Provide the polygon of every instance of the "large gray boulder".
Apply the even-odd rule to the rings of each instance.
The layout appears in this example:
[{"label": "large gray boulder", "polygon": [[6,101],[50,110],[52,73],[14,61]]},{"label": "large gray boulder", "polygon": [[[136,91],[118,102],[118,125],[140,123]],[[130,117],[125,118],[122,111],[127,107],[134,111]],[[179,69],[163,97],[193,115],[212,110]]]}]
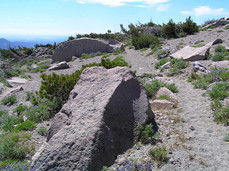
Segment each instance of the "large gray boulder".
[{"label": "large gray boulder", "polygon": [[122,49],[122,51],[124,47],[123,47],[122,43],[119,42],[115,40],[110,39],[110,40],[99,39],[87,38],[78,38],[80,39],[75,39],[64,43],[57,47],[53,54],[52,58],[53,62],[60,62],[64,61],[68,62],[71,61],[73,56],[78,57],[80,57],[83,53],[90,54],[98,52],[104,52],[111,53],[115,51],[113,50]]},{"label": "large gray boulder", "polygon": [[86,68],[83,72],[80,80],[71,92],[68,102],[62,108],[55,116],[51,125],[46,142],[33,158],[32,166],[40,171],[46,170],[53,171],[59,170],[64,171],[74,170],[79,171],[100,171],[102,166],[107,166],[112,165],[118,155],[124,152],[134,144],[134,129],[137,125],[141,125],[147,123],[152,123],[156,130],[156,124],[154,120],[154,115],[150,108],[147,96],[143,87],[135,77],[133,73],[126,67],[119,67],[107,70],[101,67],[95,67],[91,68]]}]

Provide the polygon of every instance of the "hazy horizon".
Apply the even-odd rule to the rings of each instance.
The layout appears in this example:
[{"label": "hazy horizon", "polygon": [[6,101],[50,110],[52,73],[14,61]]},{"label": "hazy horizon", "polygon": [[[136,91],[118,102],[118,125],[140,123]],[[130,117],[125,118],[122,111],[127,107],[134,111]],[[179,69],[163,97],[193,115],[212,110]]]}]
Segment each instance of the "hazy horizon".
[{"label": "hazy horizon", "polygon": [[189,1],[177,0],[38,0],[1,0],[0,13],[1,24],[0,27],[0,37],[5,38],[11,41],[31,41],[40,39],[45,40],[58,40],[67,39],[68,36],[74,36],[77,34],[92,33],[104,33],[108,30],[112,30],[112,33],[120,31],[120,24],[123,24],[126,28],[128,24],[140,22],[145,23],[151,20],[157,24],[167,23],[171,19],[173,19],[175,23],[184,21],[189,15],[198,25],[203,24],[204,21],[218,18],[227,17],[229,13],[229,2],[225,0],[220,2],[205,0],[200,1],[198,0]]}]

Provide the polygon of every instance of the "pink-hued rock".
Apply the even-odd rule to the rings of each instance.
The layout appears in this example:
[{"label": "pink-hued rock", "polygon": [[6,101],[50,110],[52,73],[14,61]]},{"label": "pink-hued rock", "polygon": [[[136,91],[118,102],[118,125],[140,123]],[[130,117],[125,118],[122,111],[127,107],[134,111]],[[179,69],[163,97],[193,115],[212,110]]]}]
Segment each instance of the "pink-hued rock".
[{"label": "pink-hued rock", "polygon": [[118,67],[111,69],[107,69],[100,67],[92,67],[84,70],[79,81],[71,92],[68,101],[55,116],[52,122],[48,135],[47,141],[33,158],[32,166],[38,170],[47,170],[51,171],[58,170],[66,171],[73,170],[98,171],[104,165],[108,166],[114,163],[117,156],[125,151],[134,144],[134,128],[139,125],[151,122],[156,130],[157,126],[154,120],[154,115],[150,108],[147,96],[144,88],[135,77],[128,67]]},{"label": "pink-hued rock", "polygon": [[155,100],[151,102],[151,106],[152,110],[169,110],[174,108],[175,106],[175,104],[174,103],[167,100]]},{"label": "pink-hued rock", "polygon": [[168,89],[165,87],[161,87],[158,91],[156,97],[165,96],[165,95],[169,96],[172,102],[177,103],[178,103],[178,99],[176,95]]}]

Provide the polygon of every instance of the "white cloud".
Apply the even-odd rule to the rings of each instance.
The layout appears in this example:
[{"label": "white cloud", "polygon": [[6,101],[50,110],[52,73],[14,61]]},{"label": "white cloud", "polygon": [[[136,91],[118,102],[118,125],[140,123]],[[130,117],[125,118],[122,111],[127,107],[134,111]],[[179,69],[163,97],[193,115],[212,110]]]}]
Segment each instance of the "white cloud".
[{"label": "white cloud", "polygon": [[171,6],[168,4],[162,4],[158,6],[157,6],[156,10],[159,12],[165,11]]},{"label": "white cloud", "polygon": [[198,17],[199,16],[208,15],[215,14],[213,15],[221,14],[225,14],[225,15],[229,14],[228,12],[226,12],[224,8],[214,9],[213,9],[208,6],[197,6],[199,7],[192,9],[194,10],[188,11],[181,11],[182,14],[190,14],[188,15],[192,14]]},{"label": "white cloud", "polygon": [[[129,6],[146,7],[153,6],[159,4],[165,3],[171,1],[169,0],[74,0],[78,3],[83,4],[92,3],[96,3],[112,7],[125,6]],[[133,2],[134,4],[134,5],[132,4]]]}]

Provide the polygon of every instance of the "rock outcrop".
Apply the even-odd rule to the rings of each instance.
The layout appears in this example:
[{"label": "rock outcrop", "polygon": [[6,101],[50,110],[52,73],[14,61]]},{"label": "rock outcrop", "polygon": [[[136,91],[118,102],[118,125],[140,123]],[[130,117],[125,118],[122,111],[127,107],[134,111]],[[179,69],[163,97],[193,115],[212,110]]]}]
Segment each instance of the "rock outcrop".
[{"label": "rock outcrop", "polygon": [[84,70],[79,81],[71,92],[68,102],[62,108],[55,116],[51,125],[48,135],[47,141],[39,151],[33,157],[32,167],[40,171],[47,170],[52,171],[56,170],[67,171],[71,170],[88,171],[99,171],[103,165],[108,166],[112,164],[118,155],[122,153],[132,146],[134,142],[134,129],[138,125],[148,123],[152,123],[155,129],[157,128],[154,119],[154,115],[150,108],[147,96],[144,89],[131,71],[126,67],[118,67],[108,70],[101,67],[92,67]]},{"label": "rock outcrop", "polygon": [[220,19],[215,21],[210,23],[210,24],[207,25],[202,28],[208,28],[215,27],[213,28],[217,27],[224,26],[228,24],[229,24],[229,18],[222,18]]},{"label": "rock outcrop", "polygon": [[79,57],[84,53],[89,54],[99,52],[104,52],[111,53],[115,51],[113,50],[122,49],[122,51],[124,47],[123,47],[122,43],[119,42],[115,40],[94,39],[90,38],[78,38],[80,39],[75,39],[64,43],[58,46],[54,52],[53,56],[52,57],[53,62],[60,62],[64,61],[68,62],[71,61],[73,56]]},{"label": "rock outcrop", "polygon": [[34,49],[32,54],[30,56],[37,58],[45,57],[49,57],[52,56],[53,52],[53,50],[47,47],[38,47]]}]

